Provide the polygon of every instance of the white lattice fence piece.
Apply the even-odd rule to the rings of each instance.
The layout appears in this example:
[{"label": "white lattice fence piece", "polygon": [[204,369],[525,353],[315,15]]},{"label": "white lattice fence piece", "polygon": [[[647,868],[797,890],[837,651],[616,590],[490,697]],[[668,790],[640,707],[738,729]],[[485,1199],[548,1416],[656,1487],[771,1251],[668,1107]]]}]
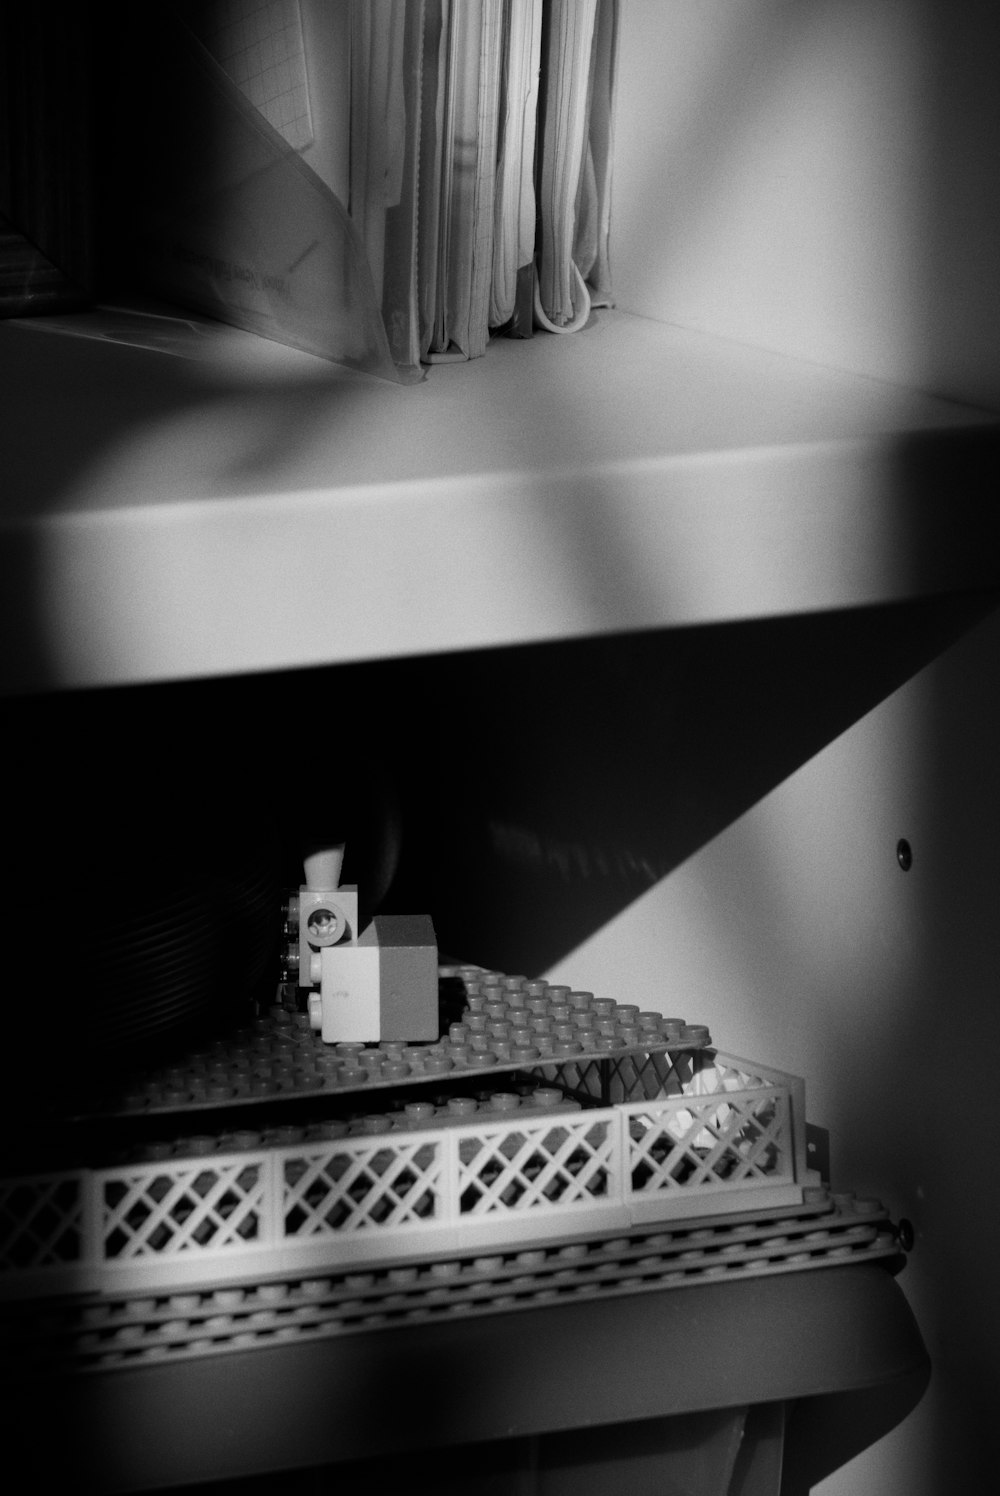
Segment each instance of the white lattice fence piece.
[{"label": "white lattice fence piece", "polygon": [[396,1229],[442,1218],[442,1141],[395,1136],[347,1140],[326,1146],[282,1155],[282,1219],[285,1238],[301,1238],[383,1229]]},{"label": "white lattice fence piece", "polygon": [[100,1174],[100,1248],[102,1259],[121,1262],[150,1257],[158,1259],[204,1253],[213,1255],[261,1244],[262,1222],[267,1206],[268,1183],[262,1159],[244,1155],[230,1155],[222,1157],[175,1159],[165,1163],[121,1168]]},{"label": "white lattice fence piece", "polygon": [[642,1214],[647,1219],[669,1201],[668,1213],[696,1213],[699,1207],[712,1211],[742,1209],[748,1193],[761,1197],[759,1203],[783,1203],[797,1195],[793,1102],[789,1089],[771,1084],[738,1091],[722,1084],[704,1094],[659,1103],[633,1104],[623,1109],[626,1137],[629,1202],[646,1204]]},{"label": "white lattice fence piece", "polygon": [[[805,1163],[803,1086],[796,1078],[707,1050],[673,1057],[664,1052],[609,1060],[603,1069],[578,1060],[560,1067],[563,1085],[572,1084],[584,1106],[560,1111],[503,1109],[457,1125],[404,1130],[384,1130],[235,1152],[175,1156],[105,1169],[0,1182],[0,1289],[11,1293],[29,1275],[55,1293],[76,1288],[125,1289],[382,1260],[570,1234],[799,1203],[809,1179]],[[611,1091],[628,1097],[624,1104],[598,1105]]]},{"label": "white lattice fence piece", "polygon": [[60,1174],[0,1181],[0,1272],[22,1272],[78,1263],[82,1254],[83,1242],[83,1204],[80,1175]]},{"label": "white lattice fence piece", "polygon": [[548,1120],[489,1128],[482,1127],[461,1134],[458,1155],[458,1210],[461,1217],[544,1211],[610,1200],[620,1189],[614,1115],[607,1113],[583,1112],[560,1119],[558,1125]]}]

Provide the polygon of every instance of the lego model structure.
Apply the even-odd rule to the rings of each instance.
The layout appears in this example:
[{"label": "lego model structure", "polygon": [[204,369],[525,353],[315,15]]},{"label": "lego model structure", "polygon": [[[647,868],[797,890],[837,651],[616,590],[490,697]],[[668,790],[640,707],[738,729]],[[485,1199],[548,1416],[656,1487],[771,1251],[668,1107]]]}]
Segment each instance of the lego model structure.
[{"label": "lego model structure", "polygon": [[132,1079],[127,1090],[47,1128],[48,1145],[0,1186],[0,1312],[7,1374],[35,1366],[88,1374],[155,1361],[229,1354],[261,1346],[600,1297],[651,1292],[702,1281],[797,1272],[868,1259],[902,1260],[906,1237],[878,1201],[831,1193],[807,1160],[803,1082],[715,1050],[706,1027],[553,983],[461,964],[433,967],[435,1038],[421,1042],[391,1036],[428,1022],[429,921],[404,922],[410,945],[392,925],[357,934],[356,890],[338,887],[339,864],[309,869],[297,908],[300,953],[308,952],[306,993],[285,982],[273,1005],[224,1038]]},{"label": "lego model structure", "polygon": [[287,907],[289,927],[295,936],[286,953],[287,966],[298,974],[298,986],[307,993],[310,1024],[326,1043],[361,1041],[431,1041],[438,1036],[437,950],[431,920],[425,916],[377,915],[361,930],[357,887],[339,885],[345,847],[341,844],[314,852],[305,859],[305,881]]}]

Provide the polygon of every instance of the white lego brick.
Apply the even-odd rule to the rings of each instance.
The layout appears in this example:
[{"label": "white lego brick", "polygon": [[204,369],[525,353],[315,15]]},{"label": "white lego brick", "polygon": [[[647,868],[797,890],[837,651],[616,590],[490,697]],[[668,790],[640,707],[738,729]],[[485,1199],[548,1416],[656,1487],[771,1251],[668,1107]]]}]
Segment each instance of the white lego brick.
[{"label": "white lego brick", "polygon": [[379,950],[376,945],[347,945],[326,947],[321,950],[322,974],[321,988],[322,1016],[321,1036],[325,1043],[375,1041],[380,1038],[380,973]]},{"label": "white lego brick", "polygon": [[359,935],[359,898],[357,885],[346,885],[342,888],[322,890],[302,885],[298,895],[298,938],[300,967],[299,982],[304,987],[319,985],[313,975],[311,959],[332,944],[355,944]]}]

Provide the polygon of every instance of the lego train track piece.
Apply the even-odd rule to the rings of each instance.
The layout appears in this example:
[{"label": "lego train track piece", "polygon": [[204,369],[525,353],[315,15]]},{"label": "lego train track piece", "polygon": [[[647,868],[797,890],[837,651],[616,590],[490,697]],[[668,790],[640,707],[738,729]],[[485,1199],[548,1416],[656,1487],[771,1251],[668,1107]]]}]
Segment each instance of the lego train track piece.
[{"label": "lego train track piece", "polygon": [[96,1371],[319,1338],[418,1324],[445,1317],[464,1317],[725,1280],[816,1269],[851,1262],[901,1257],[900,1234],[879,1201],[836,1195],[792,1213],[767,1212],[735,1222],[717,1220],[672,1231],[652,1230],[563,1241],[419,1263],[393,1263],[343,1272],[236,1285],[231,1284],[153,1296],[97,1299],[71,1306],[49,1304],[34,1313],[8,1314],[3,1328],[9,1364],[60,1365],[67,1369]]}]

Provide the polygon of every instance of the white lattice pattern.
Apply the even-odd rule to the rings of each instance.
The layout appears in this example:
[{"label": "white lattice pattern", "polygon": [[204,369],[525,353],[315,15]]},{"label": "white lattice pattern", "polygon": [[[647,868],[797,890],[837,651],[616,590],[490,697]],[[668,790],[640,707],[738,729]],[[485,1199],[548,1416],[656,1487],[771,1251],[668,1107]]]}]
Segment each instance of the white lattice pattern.
[{"label": "white lattice pattern", "polygon": [[607,1199],[612,1191],[615,1151],[611,1117],[594,1120],[585,1113],[559,1126],[548,1124],[480,1131],[480,1136],[467,1139],[460,1151],[458,1193],[460,1214],[464,1216],[516,1210],[521,1211]]},{"label": "white lattice pattern", "polygon": [[394,1138],[387,1148],[385,1139],[359,1140],[284,1158],[282,1218],[286,1236],[294,1238],[383,1228],[392,1229],[441,1216],[442,1144]]},{"label": "white lattice pattern", "polygon": [[[16,1294],[18,1275],[29,1271],[65,1288],[134,1288],[184,1281],[325,1266],[538,1239],[573,1230],[603,1230],[801,1202],[806,1181],[802,1083],[760,1067],[700,1050],[697,1054],[623,1055],[600,1068],[584,1059],[560,1063],[560,1080],[575,1088],[578,1103],[565,1109],[492,1107],[468,1122],[449,1115],[446,1125],[397,1130],[387,1114],[366,1119],[376,1127],[366,1132],[207,1153],[200,1137],[198,1156],[177,1156],[71,1175],[23,1179],[0,1186],[0,1290]],[[619,1088],[629,1095],[628,1104],[598,1104]]]},{"label": "white lattice pattern", "polygon": [[117,1170],[104,1177],[101,1201],[101,1240],[106,1258],[124,1260],[148,1256],[163,1257],[244,1246],[258,1238],[265,1199],[264,1171],[260,1160],[237,1158],[222,1159],[174,1160],[167,1166]]},{"label": "white lattice pattern", "polygon": [[633,1192],[645,1192],[739,1185],[792,1177],[788,1097],[785,1093],[745,1094],[728,1091],[724,1104],[711,1097],[685,1099],[685,1105],[653,1109],[629,1107],[629,1170]]}]

